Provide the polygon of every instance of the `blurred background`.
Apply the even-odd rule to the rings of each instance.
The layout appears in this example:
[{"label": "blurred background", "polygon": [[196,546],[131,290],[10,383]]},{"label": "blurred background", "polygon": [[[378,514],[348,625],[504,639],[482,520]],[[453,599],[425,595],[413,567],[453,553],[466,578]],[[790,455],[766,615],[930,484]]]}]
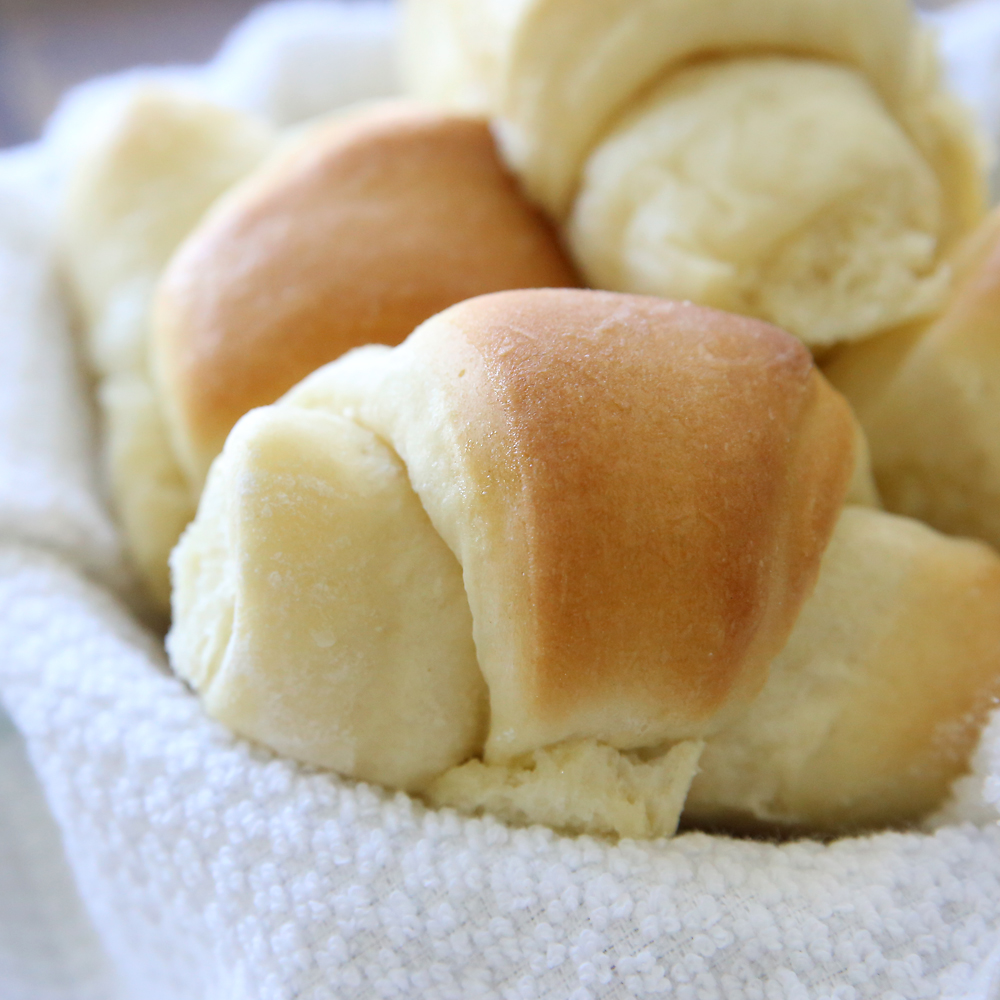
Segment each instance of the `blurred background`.
[{"label": "blurred background", "polygon": [[[0,147],[33,139],[63,90],[89,77],[139,64],[163,64],[205,61],[215,50],[225,35],[256,4],[255,0],[0,0]],[[951,0],[918,0],[920,7],[945,7]]]},{"label": "blurred background", "polygon": [[162,64],[204,61],[212,55],[229,29],[257,4],[256,0],[0,0],[0,147],[33,139],[65,89],[89,77],[139,64]]}]

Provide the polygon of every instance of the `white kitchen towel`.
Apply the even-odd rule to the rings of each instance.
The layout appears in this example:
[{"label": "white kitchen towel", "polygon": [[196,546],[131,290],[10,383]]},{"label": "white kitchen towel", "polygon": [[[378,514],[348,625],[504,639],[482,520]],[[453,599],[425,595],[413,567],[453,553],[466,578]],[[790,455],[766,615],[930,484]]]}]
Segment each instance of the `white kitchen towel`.
[{"label": "white kitchen towel", "polygon": [[25,752],[24,744],[10,722],[0,717],[0,996],[5,1000],[117,1000],[113,971],[81,902],[63,853],[61,838]]},{"label": "white kitchen towel", "polygon": [[[0,696],[19,729],[63,838],[67,858],[96,937],[71,889],[50,823],[27,780],[19,743],[0,752],[0,864],[19,858],[0,884],[14,887],[0,907],[0,999],[275,1000],[388,997],[469,998],[789,998],[994,1000],[1000,993],[1000,719],[984,735],[971,776],[927,832],[778,845],[688,833],[669,842],[608,844],[426,810],[413,800],[300,767],[235,738],[205,717],[195,697],[167,671],[161,647],[127,612],[129,585],[116,534],[99,497],[88,383],[78,367],[54,263],[52,212],[67,165],[101,117],[100,108],[151,74],[143,71],[89,85],[70,97],[37,147],[0,155]],[[258,11],[207,68],[154,73],[286,124],[350,99],[391,91],[391,11],[382,6],[300,2]],[[40,943],[36,928],[50,919],[52,934]],[[33,959],[48,955],[47,981]]]},{"label": "white kitchen towel", "polygon": [[4,697],[27,738],[86,902],[129,995],[146,1000],[395,997],[470,998],[753,997],[974,997],[994,973],[1000,910],[1000,827],[995,823],[946,825],[933,834],[899,834],[780,846],[694,834],[656,843],[607,844],[425,810],[410,799],[307,770],[238,740],[203,715],[196,699],[166,670],[158,647],[106,594],[48,555],[14,547],[0,553],[0,657]]}]

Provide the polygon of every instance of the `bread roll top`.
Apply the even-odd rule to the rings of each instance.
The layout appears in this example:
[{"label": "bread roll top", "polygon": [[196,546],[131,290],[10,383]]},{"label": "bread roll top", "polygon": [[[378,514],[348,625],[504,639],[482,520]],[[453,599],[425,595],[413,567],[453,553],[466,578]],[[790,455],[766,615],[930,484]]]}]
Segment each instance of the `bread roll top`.
[{"label": "bread roll top", "polygon": [[870,80],[892,116],[900,122],[932,165],[952,197],[951,208],[964,229],[980,214],[983,194],[975,143],[970,141],[968,123],[944,92],[929,32],[920,25],[907,0],[528,0],[507,4],[485,4],[475,0],[407,0],[403,74],[412,93],[453,106],[472,107],[495,114],[505,155],[524,178],[528,192],[560,218],[567,212],[584,159],[619,112],[650,86],[681,65],[701,58],[764,53],[806,56],[851,66]]},{"label": "bread roll top", "polygon": [[425,319],[459,300],[506,288],[576,285],[576,278],[548,224],[524,200],[501,165],[485,122],[395,103],[327,121],[311,129],[225,199],[174,258],[160,287],[154,318],[154,360],[177,455],[197,488],[235,421],[250,408],[270,403],[311,371],[353,347],[372,342],[397,344]]},{"label": "bread roll top", "polygon": [[620,748],[647,746],[708,732],[757,692],[809,592],[853,471],[855,427],[847,406],[814,369],[807,351],[793,338],[768,324],[686,304],[599,292],[540,290],[494,294],[460,304],[431,319],[390,355],[376,391],[359,393],[349,365],[328,367],[294,392],[289,403],[344,407],[395,447],[428,514],[462,565],[479,663],[489,687],[492,721],[486,756],[499,759],[572,737],[591,736]]}]

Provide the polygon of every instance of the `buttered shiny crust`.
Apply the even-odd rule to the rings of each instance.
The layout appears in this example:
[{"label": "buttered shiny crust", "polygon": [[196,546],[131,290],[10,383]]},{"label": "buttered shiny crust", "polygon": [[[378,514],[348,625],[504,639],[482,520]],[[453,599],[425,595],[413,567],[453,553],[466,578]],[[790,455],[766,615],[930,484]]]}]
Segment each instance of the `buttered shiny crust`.
[{"label": "buttered shiny crust", "polygon": [[[480,425],[484,408],[502,436],[470,442],[469,490],[480,495],[484,509],[463,535],[476,548],[463,559],[482,669],[490,686],[493,721],[488,751],[502,755],[576,735],[594,735],[616,745],[641,745],[702,732],[725,706],[756,693],[771,657],[779,651],[813,582],[852,469],[852,425],[846,407],[816,373],[806,350],[778,329],[687,305],[608,295],[551,292],[490,297],[458,307],[425,328],[413,346],[433,353],[441,376],[452,375],[458,412],[471,428]],[[462,379],[453,369],[467,353],[472,361]]]},{"label": "buttered shiny crust", "polygon": [[855,426],[846,405],[815,371],[806,350],[792,337],[767,324],[685,304],[598,292],[542,290],[496,294],[459,304],[425,324],[389,356],[377,392],[359,393],[350,366],[330,365],[289,395],[289,404],[350,409],[356,418],[393,444],[425,509],[463,568],[479,663],[490,690],[492,722],[486,755],[496,760],[575,736],[591,736],[621,748],[648,746],[709,731],[761,687],[769,660],[780,650],[812,583],[853,470]]},{"label": "buttered shiny crust", "polygon": [[574,285],[578,282],[547,223],[522,199],[512,178],[501,167],[486,122],[398,103],[335,119],[314,128],[226,199],[173,260],[159,293],[154,320],[154,359],[175,446],[187,474],[198,487],[234,422],[250,408],[270,403],[307,374],[351,348],[368,343],[398,344],[424,319],[464,298],[507,288]]}]

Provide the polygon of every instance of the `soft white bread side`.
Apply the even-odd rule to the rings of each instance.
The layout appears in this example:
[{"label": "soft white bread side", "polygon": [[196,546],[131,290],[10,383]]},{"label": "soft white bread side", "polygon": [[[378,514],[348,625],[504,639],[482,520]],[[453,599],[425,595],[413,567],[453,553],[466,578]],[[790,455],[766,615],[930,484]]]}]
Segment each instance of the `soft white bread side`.
[{"label": "soft white bread side", "polygon": [[905,0],[531,0],[502,4],[465,0],[409,0],[404,28],[407,73],[413,93],[448,105],[475,106],[492,115],[505,155],[533,197],[561,222],[571,218],[571,246],[587,280],[598,287],[679,297],[743,311],[780,324],[815,346],[864,337],[934,311],[948,282],[943,256],[981,217],[986,196],[983,157],[969,117],[944,91],[932,39]]},{"label": "soft white bread side", "polygon": [[169,611],[170,587],[167,560],[184,527],[195,514],[196,503],[175,459],[153,386],[145,371],[113,373],[98,381],[96,390],[103,428],[102,455],[111,500],[126,543],[129,558],[137,570],[142,587],[139,604],[158,626]]},{"label": "soft white bread side", "polygon": [[548,222],[523,197],[500,161],[485,121],[388,101],[331,116],[287,137],[275,154],[251,172],[272,142],[264,128],[243,116],[168,91],[137,97],[77,173],[66,217],[66,260],[87,324],[91,356],[103,385],[113,493],[132,554],[159,603],[168,600],[167,556],[193,512],[208,468],[236,420],[251,407],[272,402],[305,375],[354,346],[370,342],[397,343],[425,318],[463,298],[508,287],[575,285],[578,279]]},{"label": "soft white bread side", "polygon": [[848,397],[869,437],[875,474],[888,509],[920,519],[947,533],[979,537],[1000,548],[1000,209],[988,217],[953,264],[957,275],[954,292],[940,316],[930,323],[906,328],[839,351],[824,368],[832,382]]},{"label": "soft white bread side", "polygon": [[[920,24],[906,0],[517,0],[512,3],[482,3],[477,0],[407,0],[404,23],[404,67],[407,87],[417,95],[451,106],[456,103],[495,115],[507,158],[524,178],[529,193],[560,218],[567,213],[583,163],[620,112],[654,83],[694,59],[771,53],[803,56],[853,67],[870,80],[887,110],[913,138],[951,193],[957,216],[967,221],[980,211],[982,179],[977,175],[978,151],[969,134],[969,122],[943,90],[931,35]],[[460,50],[447,60],[424,59],[422,46],[447,44]]]},{"label": "soft white bread side", "polygon": [[443,773],[425,790],[424,797],[436,807],[449,806],[469,815],[491,814],[515,825],[544,824],[566,833],[649,839],[674,835],[690,785],[696,772],[703,741],[688,740],[651,755],[622,751],[589,739],[570,741],[533,751],[505,763],[488,764],[476,759]]},{"label": "soft white bread side", "polygon": [[482,746],[488,717],[487,691],[476,662],[471,621],[458,563],[429,522],[395,453],[373,434],[344,417],[280,406],[251,412],[237,424],[213,470],[198,513],[172,557],[175,581],[174,625],[167,642],[172,662],[199,691],[209,712],[238,732],[295,758],[398,788],[417,789],[443,770],[467,759]]},{"label": "soft white bread side", "polygon": [[621,117],[586,163],[569,223],[569,244],[592,285],[688,299],[732,311],[766,318],[817,347],[860,337],[933,312],[942,302],[949,277],[938,252],[948,207],[939,180],[906,131],[890,116],[870,82],[854,69],[808,59],[754,57],[699,64],[671,75]]},{"label": "soft white bread side", "polygon": [[[767,324],[689,305],[597,292],[538,290],[494,294],[462,303],[431,319],[396,349],[365,347],[315,372],[275,407],[254,412],[238,424],[212,474],[198,517],[175,552],[175,623],[169,646],[176,670],[206,692],[208,707],[246,734],[344,773],[398,785],[404,765],[412,788],[450,753],[461,763],[460,739],[432,757],[427,746],[444,738],[423,724],[427,743],[403,734],[394,693],[398,678],[423,670],[430,699],[447,699],[455,733],[474,734],[482,720],[468,691],[480,671],[489,690],[490,730],[484,746],[463,745],[494,762],[566,740],[592,738],[621,749],[652,747],[713,731],[757,694],[810,589],[854,470],[856,426],[845,404],[818,375],[801,343]],[[391,509],[370,490],[353,497],[352,477],[368,469],[332,440],[351,426],[370,452],[377,443],[395,477]],[[365,726],[404,763],[357,752],[355,732]],[[373,694],[362,711],[354,698],[316,693],[341,685],[370,687]],[[397,569],[408,559],[439,566],[423,578]],[[384,617],[386,632],[372,632],[376,611]],[[447,684],[434,678],[445,669],[456,673]],[[240,529],[218,530],[223,515]],[[230,567],[206,574],[201,563]]]},{"label": "soft white bread side", "polygon": [[747,829],[774,827],[834,833],[912,822],[941,804],[953,780],[964,771],[988,711],[997,705],[1000,692],[1000,558],[984,544],[948,538],[913,520],[859,507],[845,508],[824,558],[816,589],[804,606],[786,647],[772,663],[767,685],[742,717],[707,741],[685,808],[686,821]]},{"label": "soft white bread side", "polygon": [[195,509],[189,489],[173,457],[148,373],[147,355],[149,303],[156,280],[170,255],[216,197],[257,163],[271,143],[268,131],[253,119],[176,91],[152,89],[138,92],[98,136],[72,176],[63,221],[64,262],[69,285],[80,310],[89,360],[98,378],[111,492],[132,557],[155,603],[164,610],[169,604],[168,553]]}]

